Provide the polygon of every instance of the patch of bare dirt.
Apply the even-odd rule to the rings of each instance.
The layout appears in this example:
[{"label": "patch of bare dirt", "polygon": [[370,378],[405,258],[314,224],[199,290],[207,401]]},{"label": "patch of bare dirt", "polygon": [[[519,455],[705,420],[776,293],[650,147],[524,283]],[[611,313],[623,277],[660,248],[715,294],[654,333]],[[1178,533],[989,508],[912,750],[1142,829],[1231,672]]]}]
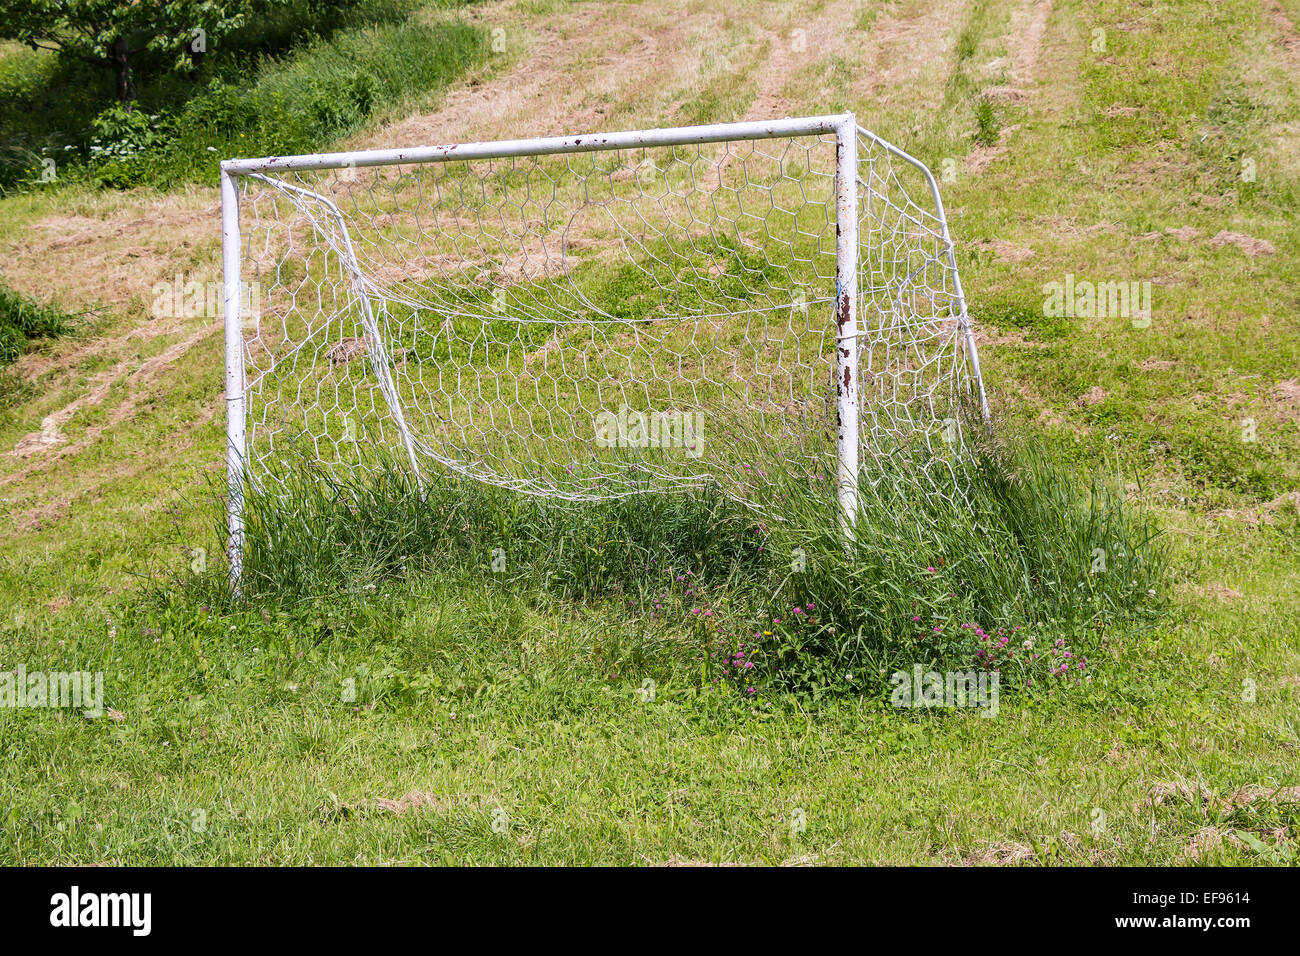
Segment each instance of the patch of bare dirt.
[{"label": "patch of bare dirt", "polygon": [[480,283],[490,282],[498,286],[510,286],[522,283],[563,276],[571,272],[576,265],[576,260],[557,250],[554,255],[539,255],[526,248],[517,253],[494,263],[491,268],[479,278]]},{"label": "patch of bare dirt", "polygon": [[1231,244],[1238,248],[1249,257],[1256,257],[1260,255],[1271,255],[1275,253],[1275,248],[1271,242],[1243,234],[1224,230],[1218,233],[1210,241],[1213,246],[1220,247]]},{"label": "patch of bare dirt", "polygon": [[1289,379],[1278,383],[1273,388],[1270,394],[1282,417],[1289,421],[1300,422],[1300,379]]},{"label": "patch of bare dirt", "polygon": [[1203,596],[1225,601],[1234,601],[1242,596],[1241,592],[1236,589],[1229,586],[1217,583],[1212,583],[1197,588],[1196,591]]},{"label": "patch of bare dirt", "polygon": [[1295,67],[1300,69],[1300,33],[1291,21],[1286,12],[1277,0],[1268,0],[1267,9],[1272,23],[1278,34],[1278,44]]},{"label": "patch of bare dirt", "polygon": [[61,431],[59,418],[54,415],[44,417],[42,421],[40,430],[26,435],[19,439],[11,454],[27,457],[67,441],[66,435]]},{"label": "patch of bare dirt", "polygon": [[994,347],[1013,345],[1034,348],[1041,348],[1046,347],[1046,343],[1032,340],[1026,330],[1014,328],[996,336],[984,328],[977,328],[974,333],[977,348]]},{"label": "patch of bare dirt", "polygon": [[376,798],[370,802],[373,806],[399,815],[413,809],[431,808],[438,810],[447,810],[447,803],[429,792],[411,791],[396,799]]},{"label": "patch of bare dirt", "polygon": [[1194,787],[1183,781],[1174,782],[1157,782],[1152,785],[1146,802],[1135,806],[1135,810],[1139,811],[1178,801],[1194,803],[1198,802],[1207,805],[1213,802],[1213,796],[1208,789],[1199,786]]},{"label": "patch of bare dirt", "polygon": [[1283,492],[1271,501],[1251,509],[1216,509],[1207,514],[1208,518],[1219,520],[1241,520],[1251,526],[1270,525],[1274,522],[1276,513],[1281,510],[1293,509],[1300,518],[1300,491]]},{"label": "patch of bare dirt", "polygon": [[1150,357],[1138,364],[1138,369],[1144,372],[1169,370],[1176,367],[1178,363],[1173,360],[1163,360]]},{"label": "patch of bare dirt", "polygon": [[964,164],[967,171],[971,173],[980,173],[989,167],[994,161],[1007,153],[1009,149],[1008,141],[1011,135],[1021,127],[1017,124],[1000,128],[997,143],[992,145],[978,145],[965,157]]},{"label": "patch of bare dirt", "polygon": [[1199,861],[1221,848],[1226,839],[1240,844],[1239,839],[1229,831],[1220,828],[1216,826],[1206,826],[1196,832],[1191,838],[1187,846],[1181,854],[1182,858],[1189,861]]},{"label": "patch of bare dirt", "polygon": [[348,803],[321,807],[322,815],[329,817],[341,817],[362,816],[372,811],[381,811],[397,815],[401,815],[413,810],[431,810],[444,812],[452,806],[448,800],[424,791],[411,791],[395,799],[385,798],[374,798]]},{"label": "patch of bare dirt", "polygon": [[[1013,841],[1003,841],[990,844],[962,859],[963,866],[990,865],[1011,866],[1037,862],[1037,855],[1029,846]],[[1114,863],[1114,853],[1102,847],[1085,847],[1084,842],[1074,833],[1065,830],[1058,837],[1059,844],[1067,849],[1081,861],[1094,865],[1109,865]]]},{"label": "patch of bare dirt", "polygon": [[1181,177],[1185,174],[1180,164],[1168,158],[1161,157],[1148,159],[1140,159],[1125,163],[1119,168],[1118,182],[1143,185],[1162,182]]},{"label": "patch of bare dirt", "polygon": [[1254,784],[1239,788],[1225,798],[1224,805],[1230,808],[1248,805],[1261,801],[1274,804],[1281,803],[1300,803],[1300,786],[1280,787],[1272,788]]},{"label": "patch of bare dirt", "polygon": [[1052,0],[1035,0],[1031,7],[1031,14],[1022,34],[1020,42],[1012,54],[1012,75],[1018,83],[1024,85],[1035,79],[1048,21],[1052,10]]},{"label": "patch of bare dirt", "polygon": [[1103,402],[1109,396],[1109,392],[1100,386],[1094,386],[1077,399],[1075,404],[1079,407],[1089,407],[1097,405]]},{"label": "patch of bare dirt", "polygon": [[999,841],[991,844],[967,856],[962,862],[966,865],[997,865],[1001,866],[1016,865],[1037,859],[1034,851],[1024,844],[1012,841]]},{"label": "patch of bare dirt", "polygon": [[663,862],[651,865],[662,867],[697,867],[701,868],[716,867],[738,867],[743,864],[733,861],[727,861],[716,863],[710,861],[678,857],[674,856]]},{"label": "patch of bare dirt", "polygon": [[1028,98],[1037,75],[1038,62],[1041,56],[1049,18],[1052,10],[1052,0],[1035,0],[1013,14],[1010,27],[1008,48],[1010,52],[1010,83],[988,88],[984,92],[990,99],[1011,102],[1019,102]]},{"label": "patch of bare dirt", "polygon": [[66,516],[70,506],[70,502],[63,500],[56,500],[47,502],[38,507],[23,512],[15,517],[14,528],[20,532],[31,532],[43,530]]},{"label": "patch of bare dirt", "polygon": [[1059,215],[1054,215],[1039,218],[1034,221],[1034,229],[1057,238],[1072,238],[1102,234],[1118,234],[1119,230],[1113,223],[1104,221],[1096,223],[1084,224],[1074,219]]},{"label": "patch of bare dirt", "polygon": [[1017,263],[1026,261],[1032,258],[1035,254],[1033,250],[1026,247],[1021,247],[1011,242],[1004,240],[980,240],[970,244],[974,247],[992,251],[994,255],[994,261],[1004,263]]},{"label": "patch of bare dirt", "polygon": [[996,102],[1018,103],[1027,99],[1029,94],[1024,90],[1012,85],[995,85],[986,88],[983,92],[985,97]]},{"label": "patch of bare dirt", "polygon": [[[1226,844],[1237,847],[1243,847],[1248,845],[1234,830],[1216,826],[1206,826],[1197,831],[1191,838],[1180,856],[1188,862],[1200,862],[1220,849]],[[1277,844],[1285,842],[1287,838],[1287,828],[1274,828],[1269,830],[1253,834],[1265,841]]]},{"label": "patch of bare dirt", "polygon": [[1141,241],[1155,241],[1168,236],[1183,242],[1190,242],[1200,237],[1203,233],[1195,227],[1189,226],[1181,227],[1167,227],[1162,231],[1153,231],[1141,234],[1137,238]]},{"label": "patch of bare dirt", "polygon": [[328,356],[332,366],[345,365],[354,359],[364,357],[367,353],[367,344],[363,338],[355,337],[349,337],[343,339],[329,350]]}]

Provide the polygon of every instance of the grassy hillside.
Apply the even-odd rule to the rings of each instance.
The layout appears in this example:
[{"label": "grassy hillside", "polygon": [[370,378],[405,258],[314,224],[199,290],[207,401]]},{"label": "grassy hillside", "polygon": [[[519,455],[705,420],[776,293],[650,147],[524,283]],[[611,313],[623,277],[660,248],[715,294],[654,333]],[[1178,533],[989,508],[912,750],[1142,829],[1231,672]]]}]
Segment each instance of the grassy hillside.
[{"label": "grassy hillside", "polygon": [[[0,199],[0,282],[38,300],[106,310],[92,335],[55,339],[13,363],[22,397],[0,411],[0,669],[104,671],[106,717],[90,721],[70,711],[1,709],[0,858],[8,862],[1126,863],[1277,863],[1295,860],[1300,824],[1300,652],[1300,291],[1293,273],[1300,247],[1300,1],[860,0],[718,6],[685,0],[577,4],[502,0],[455,13],[480,40],[500,28],[505,50],[446,62],[437,74],[394,71],[382,104],[328,130],[359,147],[843,111],[926,160],[940,177],[1000,430],[1027,438],[1060,473],[1107,476],[1131,507],[1155,516],[1170,553],[1156,616],[1102,613],[1076,633],[1088,642],[1090,681],[1009,691],[992,720],[971,711],[896,711],[878,686],[856,694],[842,675],[818,674],[797,693],[716,690],[697,657],[711,640],[694,609],[734,631],[775,610],[745,551],[718,548],[731,516],[671,499],[549,530],[526,506],[490,501],[462,528],[422,526],[403,539],[382,519],[326,565],[281,566],[279,594],[230,607],[220,594],[224,408],[220,324],[209,318],[153,318],[151,288],[176,276],[215,282],[221,268],[215,186],[198,166],[155,187],[116,191],[75,179]],[[1150,319],[1046,314],[1050,283],[1150,282]],[[383,59],[387,26],[335,47],[296,47],[337,65]],[[617,565],[651,553],[673,555],[681,580],[661,589]],[[493,574],[488,542],[526,532],[507,569]],[[298,60],[280,58],[258,75],[255,90],[290,82]],[[454,15],[430,9],[412,23],[442,24]]]}]

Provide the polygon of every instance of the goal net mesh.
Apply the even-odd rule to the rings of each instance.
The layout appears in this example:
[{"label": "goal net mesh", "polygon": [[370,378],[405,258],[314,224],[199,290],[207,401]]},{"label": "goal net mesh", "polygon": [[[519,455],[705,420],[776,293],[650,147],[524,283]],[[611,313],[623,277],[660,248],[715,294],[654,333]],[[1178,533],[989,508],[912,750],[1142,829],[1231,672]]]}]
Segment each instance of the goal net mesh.
[{"label": "goal net mesh", "polygon": [[835,464],[836,347],[858,348],[862,485],[868,487],[908,471],[902,460],[924,459],[934,493],[951,493],[939,466],[962,453],[961,412],[974,395],[966,324],[942,222],[922,174],[864,130],[858,139],[858,340],[836,343],[836,143],[832,134],[706,144],[305,171],[254,172],[240,177],[241,279],[250,290],[243,320],[247,474],[255,487],[274,495],[290,469],[302,463],[337,478],[354,478],[396,460],[422,484],[439,469],[524,492],[574,500],[599,500],[654,488],[712,483],[749,502],[773,468],[830,481]]}]

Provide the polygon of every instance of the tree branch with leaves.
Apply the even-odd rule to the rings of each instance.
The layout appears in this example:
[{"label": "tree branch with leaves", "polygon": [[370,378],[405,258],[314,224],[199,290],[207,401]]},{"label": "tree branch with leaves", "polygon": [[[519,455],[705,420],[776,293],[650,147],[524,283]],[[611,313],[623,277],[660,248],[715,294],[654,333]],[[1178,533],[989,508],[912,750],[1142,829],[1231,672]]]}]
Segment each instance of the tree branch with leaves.
[{"label": "tree branch with leaves", "polygon": [[117,100],[129,110],[138,96],[138,60],[146,51],[159,54],[168,68],[193,75],[208,46],[249,22],[257,13],[285,4],[288,0],[5,0],[0,7],[0,38],[15,40],[37,50],[48,50],[114,72]]}]

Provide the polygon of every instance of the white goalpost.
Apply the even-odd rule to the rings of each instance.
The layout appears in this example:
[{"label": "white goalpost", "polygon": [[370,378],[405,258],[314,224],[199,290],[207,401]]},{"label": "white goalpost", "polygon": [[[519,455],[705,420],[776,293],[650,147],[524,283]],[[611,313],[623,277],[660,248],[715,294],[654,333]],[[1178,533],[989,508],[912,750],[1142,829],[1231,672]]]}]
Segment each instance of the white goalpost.
[{"label": "white goalpost", "polygon": [[221,172],[231,577],[237,584],[242,571],[245,497],[250,487],[274,499],[297,468],[331,479],[357,479],[397,463],[421,491],[440,471],[532,494],[579,502],[708,483],[757,506],[758,488],[774,468],[826,482],[851,530],[862,490],[892,479],[907,456],[948,463],[963,452],[963,416],[988,416],[973,335],[937,183],[924,164],[858,125],[852,113],[807,118],[400,149],[224,161]]}]

